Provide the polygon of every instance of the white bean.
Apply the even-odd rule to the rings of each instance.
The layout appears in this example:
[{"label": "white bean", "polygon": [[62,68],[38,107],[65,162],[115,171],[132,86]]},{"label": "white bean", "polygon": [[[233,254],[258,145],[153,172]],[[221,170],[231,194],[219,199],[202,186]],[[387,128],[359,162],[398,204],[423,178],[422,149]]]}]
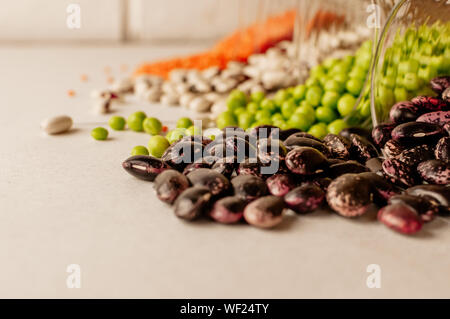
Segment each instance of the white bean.
[{"label": "white bean", "polygon": [[187,108],[189,107],[189,103],[196,97],[196,95],[192,93],[185,93],[180,96],[180,98],[179,102],[182,107]]},{"label": "white bean", "polygon": [[181,69],[175,69],[171,71],[170,70],[169,77],[170,81],[174,83],[182,83],[185,81],[187,73],[187,70]]},{"label": "white bean", "polygon": [[162,86],[162,89],[163,93],[170,95],[177,95],[177,90],[176,92],[175,85],[173,83],[169,82],[164,82]]},{"label": "white bean", "polygon": [[216,76],[220,73],[220,69],[217,67],[211,67],[202,71],[202,77],[207,80],[211,80],[212,78]]},{"label": "white bean", "polygon": [[203,80],[199,80],[201,81],[197,81],[194,83],[194,87],[195,91],[199,92],[200,93],[206,93],[211,92],[211,85],[207,82]]},{"label": "white bean", "polygon": [[142,98],[146,101],[152,102],[156,102],[160,100],[162,94],[161,90],[157,87],[152,87],[145,92],[143,93]]},{"label": "white bean", "polygon": [[179,96],[174,94],[165,94],[161,96],[160,102],[165,105],[177,105],[179,102]]},{"label": "white bean", "polygon": [[209,111],[211,106],[211,102],[200,96],[195,98],[189,103],[189,109],[190,109],[197,112],[207,112]]},{"label": "white bean", "polygon": [[69,131],[73,124],[73,121],[71,117],[64,115],[60,115],[62,116],[58,116],[46,119],[41,122],[41,126],[42,130],[46,132],[48,134],[58,134],[63,133]]},{"label": "white bean", "polygon": [[132,91],[133,89],[133,81],[129,78],[123,78],[118,80],[117,80],[112,84],[111,89],[116,92],[121,93],[127,93]]}]

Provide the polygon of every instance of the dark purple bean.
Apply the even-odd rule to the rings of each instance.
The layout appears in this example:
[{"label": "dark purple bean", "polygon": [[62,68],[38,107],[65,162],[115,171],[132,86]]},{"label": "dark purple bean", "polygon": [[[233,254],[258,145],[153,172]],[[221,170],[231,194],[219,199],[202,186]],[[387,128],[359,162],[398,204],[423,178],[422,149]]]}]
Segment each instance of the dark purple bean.
[{"label": "dark purple bean", "polygon": [[211,168],[211,164],[207,162],[201,161],[197,161],[193,163],[187,165],[183,171],[183,174],[186,175],[195,170],[201,168]]},{"label": "dark purple bean", "polygon": [[212,195],[207,187],[192,187],[185,190],[176,200],[174,204],[174,212],[177,217],[187,220],[193,220],[197,218],[206,213],[207,209],[209,208],[210,202]]},{"label": "dark purple bean", "polygon": [[211,169],[204,168],[200,168],[191,172],[187,176],[188,180],[190,181],[193,186],[200,186],[207,187],[213,195],[216,195],[226,193],[230,187],[230,183],[228,179],[223,175]]},{"label": "dark purple bean", "polygon": [[440,95],[445,90],[448,88],[450,88],[450,76],[442,76],[434,78],[429,82],[433,91]]},{"label": "dark purple bean", "polygon": [[273,133],[274,130],[278,130],[279,133],[279,128],[275,126],[271,125],[262,125],[260,126],[254,127],[250,132],[249,134],[259,139],[260,138],[265,138],[270,137]]},{"label": "dark purple bean", "polygon": [[330,184],[331,184],[332,180],[331,178],[327,177],[318,177],[310,180],[310,182],[319,187],[323,190],[326,191]]},{"label": "dark purple bean", "polygon": [[274,139],[269,139],[260,139],[258,142],[258,156],[262,163],[269,163],[272,161],[279,161],[284,160],[287,153],[286,147],[284,145],[282,141]]},{"label": "dark purple bean", "polygon": [[435,151],[435,158],[444,162],[448,164],[450,163],[450,137],[444,137],[442,138],[441,138],[436,146]]},{"label": "dark purple bean", "polygon": [[328,159],[328,162],[329,166],[337,164],[345,163],[347,161],[342,159],[330,158],[332,159]]},{"label": "dark purple bean", "polygon": [[355,134],[351,134],[350,137],[351,144],[350,148],[350,152],[351,156],[360,162],[364,163],[371,158],[378,157],[378,152],[376,148],[370,141],[365,138]]},{"label": "dark purple bean", "polygon": [[291,151],[287,154],[285,162],[287,166],[290,171],[296,174],[305,175],[312,175],[321,172],[328,167],[328,162],[326,157],[322,153],[315,149],[310,147],[296,147]]},{"label": "dark purple bean", "polygon": [[414,168],[402,162],[396,158],[391,158],[383,161],[382,165],[384,174],[391,182],[398,184],[402,186],[410,187],[417,184],[418,180]]},{"label": "dark purple bean", "polygon": [[350,150],[351,145],[350,141],[346,138],[342,136],[333,134],[328,134],[324,137],[323,142],[323,144],[327,147],[329,155],[331,153],[331,157],[345,160],[349,159],[350,155],[349,148]]},{"label": "dark purple bean", "polygon": [[310,213],[320,207],[323,203],[325,199],[325,192],[321,188],[316,185],[309,183],[300,186],[292,190],[284,196],[284,200],[288,207],[297,213],[302,214]]},{"label": "dark purple bean", "polygon": [[[299,133],[302,131],[300,130],[295,128],[291,128],[293,129],[281,130],[280,129],[279,134],[278,138],[282,141],[286,140],[288,137],[295,133]],[[271,134],[271,138],[272,137],[274,134]]]},{"label": "dark purple bean", "polygon": [[383,205],[392,197],[401,193],[401,189],[391,183],[387,180],[381,176],[375,173],[371,172],[366,172],[364,173],[360,173],[359,176],[367,180],[371,184],[374,197],[374,202],[378,204]]},{"label": "dark purple bean", "polygon": [[420,122],[424,122],[437,124],[442,126],[447,123],[450,123],[450,111],[435,111],[437,112],[432,112],[424,114],[415,121]]},{"label": "dark purple bean", "polygon": [[246,159],[246,160],[240,163],[238,168],[237,169],[237,174],[240,175],[251,175],[259,177],[263,177],[261,166],[262,166],[261,162],[258,160],[252,159]]},{"label": "dark purple bean", "polygon": [[248,202],[252,201],[260,197],[265,196],[268,192],[267,186],[263,179],[259,177],[251,175],[240,175],[235,177],[231,180],[232,188],[233,186],[235,196],[239,197]]},{"label": "dark purple bean", "polygon": [[352,127],[344,129],[338,134],[348,139],[348,140],[352,140],[351,139],[350,135],[353,134],[359,135],[359,136],[363,137],[369,141],[372,142],[371,137],[371,131],[369,131],[369,130],[357,127]]},{"label": "dark purple bean", "polygon": [[427,182],[431,184],[445,185],[450,184],[450,164],[443,162],[439,160],[430,160],[421,163],[418,165],[417,170],[422,178]]},{"label": "dark purple bean", "polygon": [[199,160],[203,157],[203,145],[199,142],[183,140],[183,139],[178,142],[171,145],[164,153],[161,158],[162,161],[171,167],[180,171],[183,171],[185,167],[189,164]]},{"label": "dark purple bean", "polygon": [[285,204],[282,198],[274,196],[266,196],[258,199],[247,205],[244,211],[244,217],[247,222],[251,225],[262,228],[271,228],[281,223],[283,218],[283,211],[285,207]]},{"label": "dark purple bean", "polygon": [[368,172],[369,170],[367,167],[355,161],[348,161],[343,163],[331,165],[327,171],[327,175],[334,179],[342,175],[350,173],[355,173],[355,174],[364,172]]},{"label": "dark purple bean", "polygon": [[419,96],[412,99],[411,102],[419,108],[419,110],[422,110],[422,113],[438,111],[444,110],[448,110],[449,108],[446,102],[440,99],[435,97]]},{"label": "dark purple bean", "polygon": [[442,99],[448,103],[446,104],[450,104],[450,88],[447,88],[442,94]]},{"label": "dark purple bean", "polygon": [[420,185],[409,188],[406,190],[406,194],[414,196],[424,197],[426,199],[439,207],[439,213],[446,216],[450,215],[450,188],[440,185],[433,185],[427,184],[429,185]]},{"label": "dark purple bean", "polygon": [[372,185],[367,179],[362,177],[357,174],[346,174],[337,178],[329,185],[326,196],[329,206],[340,215],[346,217],[356,217],[362,215],[368,211],[372,203]]},{"label": "dark purple bean", "polygon": [[286,146],[291,147],[310,147],[314,148],[319,151],[326,156],[330,155],[329,154],[329,150],[328,149],[323,143],[316,140],[305,137],[291,136],[284,143]]},{"label": "dark purple bean", "polygon": [[405,234],[412,234],[418,232],[422,227],[423,223],[419,215],[411,206],[403,204],[398,203],[396,204],[386,206],[379,210],[378,215],[378,220],[384,224],[388,227],[398,232]]},{"label": "dark purple bean", "polygon": [[401,124],[394,128],[392,132],[392,138],[397,141],[403,144],[410,144],[414,145],[421,144],[427,144],[436,140],[443,136],[442,128],[437,124],[421,122],[410,122]]},{"label": "dark purple bean", "polygon": [[391,122],[398,124],[408,122],[415,121],[425,110],[419,107],[413,103],[409,101],[404,101],[395,104],[391,109],[389,115]]},{"label": "dark purple bean", "polygon": [[170,168],[159,159],[151,156],[140,155],[136,155],[129,158],[122,163],[122,167],[130,174],[140,179],[148,181],[154,181],[158,174]]},{"label": "dark purple bean", "polygon": [[391,197],[389,200],[389,205],[398,204],[402,204],[407,205],[411,207],[418,213],[421,218],[423,222],[428,222],[432,220],[439,211],[439,206],[428,200],[422,197],[414,196],[406,194],[402,194]]},{"label": "dark purple bean", "polygon": [[408,149],[407,149],[401,152],[397,157],[398,161],[399,160],[408,166],[415,168],[419,163],[433,158],[433,154],[428,145],[421,145]]},{"label": "dark purple bean", "polygon": [[234,196],[229,196],[218,200],[214,205],[212,209],[209,214],[211,218],[218,222],[228,224],[237,222],[242,219],[244,210],[247,204],[247,202],[238,197]]},{"label": "dark purple bean", "polygon": [[167,203],[172,204],[176,199],[183,191],[189,187],[189,182],[186,176],[175,170],[166,170],[160,174],[156,177],[154,187],[156,191],[157,197],[162,201]]},{"label": "dark purple bean", "polygon": [[395,128],[396,124],[389,123],[386,123],[378,125],[372,130],[372,139],[377,146],[382,147],[386,144],[385,143],[391,139],[391,133],[394,128]]},{"label": "dark purple bean", "polygon": [[397,156],[401,154],[401,153],[405,148],[404,146],[397,141],[392,139],[385,143],[383,150],[384,155],[388,158],[392,158]]},{"label": "dark purple bean", "polygon": [[279,196],[281,197],[288,193],[290,191],[297,186],[297,184],[294,178],[291,174],[277,174],[270,176],[266,181],[267,186],[270,193],[275,196]]}]

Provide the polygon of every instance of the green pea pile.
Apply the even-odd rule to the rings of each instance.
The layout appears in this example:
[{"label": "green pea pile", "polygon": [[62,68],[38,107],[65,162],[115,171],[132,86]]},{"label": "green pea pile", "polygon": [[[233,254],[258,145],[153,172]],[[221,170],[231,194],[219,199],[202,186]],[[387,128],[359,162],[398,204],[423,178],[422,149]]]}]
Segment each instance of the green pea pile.
[{"label": "green pea pile", "polygon": [[[240,91],[233,91],[229,96],[227,102],[227,110],[218,116],[216,123],[219,129],[228,126],[238,126],[246,129],[261,125],[274,125],[283,129],[296,128],[309,133],[319,138],[323,138],[328,133],[336,134],[348,126],[346,119],[353,112],[357,99],[361,93],[371,64],[372,52],[372,41],[367,41],[359,48],[354,56],[348,56],[342,59],[329,58],[320,65],[316,66],[310,70],[310,76],[303,85],[277,91],[272,99],[266,98],[263,92],[257,92],[248,96]],[[360,117],[366,117],[370,115],[370,104],[368,103],[358,111]]]},{"label": "green pea pile", "polygon": [[396,34],[390,47],[386,49],[385,55],[377,73],[375,104],[377,112],[382,119],[387,118],[390,107],[397,102],[408,100],[418,95],[422,95],[429,96],[434,95],[429,86],[429,81],[433,78],[438,76],[450,74],[450,22],[444,24],[436,23],[431,26],[423,25],[417,27],[413,25],[402,33],[400,29]]}]

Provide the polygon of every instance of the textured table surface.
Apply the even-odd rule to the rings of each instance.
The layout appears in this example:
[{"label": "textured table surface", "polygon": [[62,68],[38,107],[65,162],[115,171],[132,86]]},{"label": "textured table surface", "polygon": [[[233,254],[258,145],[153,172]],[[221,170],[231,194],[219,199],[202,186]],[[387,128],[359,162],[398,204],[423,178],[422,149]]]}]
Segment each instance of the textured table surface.
[{"label": "textured table surface", "polygon": [[[1,47],[0,52],[0,91],[1,95],[0,138],[2,149],[0,160],[0,297],[42,297],[79,298],[83,297],[192,298],[300,298],[319,297],[342,298],[353,297],[370,298],[393,297],[450,297],[450,235],[449,220],[439,219],[427,225],[419,235],[412,237],[398,235],[375,221],[374,215],[357,220],[348,220],[325,211],[301,217],[289,215],[277,229],[266,231],[243,225],[226,226],[206,221],[186,223],[176,218],[170,209],[158,201],[153,192],[152,184],[136,180],[124,172],[120,165],[134,145],[147,144],[148,136],[131,132],[110,132],[111,138],[105,142],[94,141],[88,134],[97,122],[107,122],[108,116],[92,115],[89,94],[93,88],[105,86],[104,66],[110,66],[115,77],[120,74],[120,65],[125,63],[131,66],[143,60],[185,52],[196,48],[156,47],[28,47]],[[77,124],[70,134],[49,137],[41,133],[39,124],[42,119],[57,114],[72,115]],[[127,115],[139,108],[162,119],[172,120],[183,113],[182,109],[134,103],[117,108],[116,114]],[[81,268],[81,289],[68,289],[66,267],[75,263]],[[381,288],[369,289],[366,284],[370,263],[381,266]],[[82,83],[79,76],[84,73],[89,76],[89,82]],[[69,98],[66,92],[70,89],[77,91],[75,98]]]}]

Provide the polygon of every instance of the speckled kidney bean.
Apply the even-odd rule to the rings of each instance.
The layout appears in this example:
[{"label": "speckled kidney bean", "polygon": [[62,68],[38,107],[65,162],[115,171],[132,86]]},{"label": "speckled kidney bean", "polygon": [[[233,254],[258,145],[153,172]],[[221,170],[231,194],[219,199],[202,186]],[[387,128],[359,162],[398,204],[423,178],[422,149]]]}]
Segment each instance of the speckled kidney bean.
[{"label": "speckled kidney bean", "polygon": [[424,144],[425,145],[419,145],[405,150],[400,153],[397,157],[398,160],[409,166],[414,167],[418,165],[419,163],[433,158],[433,154],[428,145]]},{"label": "speckled kidney bean", "polygon": [[439,140],[439,141],[436,146],[435,151],[435,158],[444,162],[448,164],[450,163],[450,137],[444,137]]},{"label": "speckled kidney bean", "polygon": [[295,133],[290,135],[289,137],[291,137],[293,139],[300,137],[305,138],[311,139],[319,142],[323,142],[320,139],[308,133],[304,132],[297,132]]},{"label": "speckled kidney bean", "polygon": [[389,114],[390,120],[394,123],[398,124],[413,121],[415,121],[419,115],[423,113],[423,110],[413,103],[409,101],[404,101],[395,104],[391,109]]},{"label": "speckled kidney bean", "polygon": [[440,95],[445,90],[448,88],[450,88],[450,76],[442,76],[434,78],[429,82],[433,91]]},{"label": "speckled kidney bean", "polygon": [[181,193],[190,186],[188,180],[186,176],[175,170],[170,169],[163,172],[157,176],[155,180],[154,187],[156,191],[157,197],[162,201],[167,203],[172,204]]},{"label": "speckled kidney bean", "polygon": [[266,180],[266,183],[269,191],[272,195],[281,197],[288,193],[290,191],[297,186],[297,183],[294,178],[291,174],[275,174],[271,176]]},{"label": "speckled kidney bean", "polygon": [[366,160],[365,166],[372,172],[377,173],[382,171],[382,159],[378,158],[372,158],[367,161]]},{"label": "speckled kidney bean", "polygon": [[209,214],[211,218],[218,222],[228,224],[237,222],[242,219],[244,210],[247,204],[247,202],[240,198],[235,196],[229,196],[218,200],[214,205],[212,209]]},{"label": "speckled kidney bean", "polygon": [[262,178],[264,177],[261,170],[261,162],[258,160],[255,161],[250,159],[245,159],[244,161],[240,163],[238,168],[237,169],[237,174],[240,175],[250,175],[257,176]]},{"label": "speckled kidney bean", "polygon": [[450,164],[443,162],[439,160],[430,160],[421,163],[418,165],[417,170],[422,178],[427,182],[431,184],[445,185],[450,184]]},{"label": "speckled kidney bean", "polygon": [[423,184],[425,185],[418,185],[407,189],[405,193],[414,196],[423,197],[439,207],[439,213],[443,215],[450,215],[450,188],[445,186],[439,185]]},{"label": "speckled kidney bean", "polygon": [[264,138],[259,140],[257,150],[258,148],[258,157],[262,163],[269,163],[272,161],[283,161],[287,153],[287,149],[281,140]]},{"label": "speckled kidney bean", "polygon": [[385,124],[380,124],[373,128],[372,133],[372,139],[377,146],[382,147],[386,144],[385,143],[391,139],[391,133],[394,128],[395,128],[396,124],[388,123],[383,123]]},{"label": "speckled kidney bean", "polygon": [[383,161],[382,165],[384,174],[391,182],[398,184],[402,186],[410,187],[416,184],[418,180],[415,173],[414,168],[404,163],[396,158],[390,158]]},{"label": "speckled kidney bean", "polygon": [[398,156],[405,148],[404,146],[397,141],[392,139],[385,143],[383,150],[384,155],[388,158],[390,158]]},{"label": "speckled kidney bean", "polygon": [[[287,138],[296,133],[301,133],[301,130],[295,128],[291,128],[293,129],[280,130],[278,134],[279,134],[278,138],[282,141],[285,141]],[[271,135],[272,137],[272,133],[273,133],[272,131]]]},{"label": "speckled kidney bean", "polygon": [[158,174],[169,168],[168,166],[159,159],[151,156],[137,155],[129,158],[122,163],[122,167],[130,174],[140,179],[148,181],[154,181]]},{"label": "speckled kidney bean", "polygon": [[432,202],[422,197],[414,196],[406,194],[400,194],[393,197],[389,199],[389,205],[396,204],[402,204],[410,206],[416,210],[423,222],[428,222],[432,220],[439,211],[439,207]]},{"label": "speckled kidney bean", "polygon": [[329,186],[327,190],[326,198],[329,206],[340,215],[346,217],[355,217],[360,216],[367,212],[371,206],[372,202],[372,185],[367,179],[362,177],[357,174],[345,174],[334,180]]},{"label": "speckled kidney bean", "polygon": [[226,193],[230,187],[230,182],[226,177],[219,173],[211,169],[204,168],[200,168],[187,174],[187,178],[193,186],[200,186],[207,187],[210,191],[212,195],[217,195],[222,193]]},{"label": "speckled kidney bean", "polygon": [[329,151],[327,147],[321,142],[310,138],[305,137],[291,136],[284,142],[286,146],[291,148],[292,149],[296,147],[311,147],[319,151],[326,156],[328,155]]},{"label": "speckled kidney bean", "polygon": [[232,157],[228,157],[217,159],[213,165],[212,165],[211,169],[223,175],[229,179],[232,175],[238,165],[237,158],[233,156]]},{"label": "speckled kidney bean", "polygon": [[439,111],[444,110],[448,110],[449,108],[446,102],[438,98],[434,97],[419,96],[412,99],[411,102],[415,105],[421,110],[423,110],[423,112],[421,113]]},{"label": "speckled kidney bean", "polygon": [[450,123],[450,111],[438,111],[436,112],[425,113],[416,120],[418,122],[424,122],[437,124],[442,126],[447,123]]},{"label": "speckled kidney bean", "polygon": [[407,123],[401,124],[394,128],[392,132],[392,138],[397,141],[401,143],[418,144],[425,144],[437,139],[442,136],[442,129],[439,125],[431,123],[419,122],[409,122]]},{"label": "speckled kidney bean", "polygon": [[367,167],[355,161],[347,161],[347,162],[331,165],[327,171],[329,177],[333,178],[333,179],[345,174],[352,173],[357,173],[368,172],[369,170]]},{"label": "speckled kidney bean", "polygon": [[283,218],[283,213],[285,206],[284,200],[282,198],[275,196],[266,196],[258,199],[254,201],[247,205],[244,211],[244,217],[247,222],[251,225],[262,228],[271,228],[281,223]]},{"label": "speckled kidney bean", "polygon": [[190,163],[192,163],[202,158],[203,154],[203,144],[200,143],[193,140],[192,141],[183,139],[178,142],[171,145],[164,153],[160,159],[169,166],[179,171],[183,171],[186,166]]},{"label": "speckled kidney bean", "polygon": [[240,175],[235,177],[231,180],[232,188],[233,186],[235,196],[237,196],[249,202],[268,194],[268,190],[266,184],[263,179],[257,176],[251,175]]},{"label": "speckled kidney bean", "polygon": [[316,185],[322,189],[322,190],[326,191],[328,188],[332,181],[332,179],[328,177],[317,177],[312,179],[308,182],[310,182]]},{"label": "speckled kidney bean", "polygon": [[422,227],[423,223],[419,215],[411,206],[399,203],[390,205],[384,207],[379,210],[378,215],[378,220],[384,224],[388,227],[394,230],[403,234],[413,234],[419,231]]},{"label": "speckled kidney bean", "polygon": [[355,134],[351,134],[350,139],[351,143],[350,152],[353,158],[357,159],[359,162],[364,163],[371,158],[378,157],[378,152],[376,148],[370,141],[365,138]]},{"label": "speckled kidney bean", "polygon": [[346,128],[342,130],[339,134],[339,135],[344,137],[348,139],[349,140],[351,140],[351,134],[355,134],[365,138],[366,139],[371,142],[371,131],[369,131],[369,130],[357,127],[349,127],[351,128]]},{"label": "speckled kidney bean", "polygon": [[323,203],[325,199],[325,192],[319,187],[311,183],[307,183],[296,188],[287,193],[284,198],[286,205],[291,209],[297,213],[302,214],[310,213],[320,207]]},{"label": "speckled kidney bean", "polygon": [[176,200],[174,204],[174,212],[176,216],[182,219],[189,220],[193,220],[197,218],[206,213],[209,207],[212,195],[207,187],[192,187],[185,190]]},{"label": "speckled kidney bean", "polygon": [[374,202],[378,204],[383,205],[393,196],[398,195],[401,191],[401,189],[388,181],[382,176],[378,174],[371,172],[366,172],[358,174],[360,177],[365,179],[371,184],[374,197]]},{"label": "speckled kidney bean", "polygon": [[350,141],[346,138],[342,136],[333,134],[328,134],[323,138],[323,143],[328,149],[329,154],[334,158],[346,160],[350,158],[350,153],[349,148],[350,150],[351,145]]},{"label": "speckled kidney bean", "polygon": [[328,167],[328,162],[326,157],[319,151],[313,148],[309,147],[296,147],[291,151],[287,154],[285,162],[287,166],[290,171],[296,174],[305,175],[310,175],[315,174],[322,171]]}]

